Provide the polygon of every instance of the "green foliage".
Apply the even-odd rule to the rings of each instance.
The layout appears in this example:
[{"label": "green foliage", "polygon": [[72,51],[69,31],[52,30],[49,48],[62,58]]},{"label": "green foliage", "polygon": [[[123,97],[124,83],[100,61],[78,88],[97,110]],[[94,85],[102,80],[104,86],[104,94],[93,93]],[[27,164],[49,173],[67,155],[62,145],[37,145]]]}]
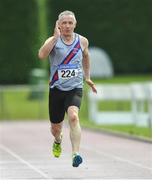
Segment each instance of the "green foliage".
[{"label": "green foliage", "polygon": [[93,0],[95,1],[87,0],[79,0],[75,1],[67,0],[58,1],[52,0],[48,2],[49,6],[52,10],[53,18],[50,16],[54,23],[59,13],[64,10],[71,10],[75,12],[76,16],[78,22],[76,31],[81,34],[85,36],[89,39],[90,46],[97,46],[104,49],[107,53],[111,56],[113,65],[114,65],[115,73],[120,74],[138,73],[139,74],[144,73],[148,73],[152,72],[152,65],[151,61],[152,57],[152,53],[151,49],[152,45],[152,25],[151,21],[152,17],[152,13],[151,9],[152,5],[152,1],[150,0],[131,0]]},{"label": "green foliage", "polygon": [[29,78],[29,73],[33,67],[42,66],[38,60],[37,56],[37,52],[45,37],[51,35],[53,31],[55,23],[60,12],[67,9],[75,12],[77,20],[77,25],[76,32],[80,33],[88,38],[91,46],[97,46],[103,48],[111,57],[114,68],[116,74],[125,74],[136,73],[140,74],[152,72],[152,65],[151,61],[152,57],[152,53],[151,49],[152,45],[152,25],[151,21],[152,17],[152,13],[151,9],[152,5],[152,0],[141,0],[82,0],[84,1],[78,0],[77,1],[65,0],[60,1],[54,0],[46,0],[44,3],[43,0],[30,0],[26,1],[16,0],[7,0],[3,1],[0,1],[0,20],[1,24],[0,29],[0,84],[6,84],[27,83]]},{"label": "green foliage", "polygon": [[35,50],[37,45],[38,39],[37,29],[38,25],[37,20],[37,8],[35,0],[26,1],[16,0],[6,0],[0,2],[0,20],[1,24],[0,29],[0,47],[1,51],[0,56],[0,84],[13,83],[24,83],[28,81],[29,75],[30,70],[38,64],[38,60],[36,63],[36,57]]}]

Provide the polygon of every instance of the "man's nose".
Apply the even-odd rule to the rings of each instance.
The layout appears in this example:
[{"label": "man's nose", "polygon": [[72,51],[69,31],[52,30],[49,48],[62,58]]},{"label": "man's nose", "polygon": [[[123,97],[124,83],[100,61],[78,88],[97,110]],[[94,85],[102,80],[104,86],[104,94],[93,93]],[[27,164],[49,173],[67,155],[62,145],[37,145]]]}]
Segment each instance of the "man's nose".
[{"label": "man's nose", "polygon": [[66,27],[69,27],[71,25],[68,23],[67,22]]}]

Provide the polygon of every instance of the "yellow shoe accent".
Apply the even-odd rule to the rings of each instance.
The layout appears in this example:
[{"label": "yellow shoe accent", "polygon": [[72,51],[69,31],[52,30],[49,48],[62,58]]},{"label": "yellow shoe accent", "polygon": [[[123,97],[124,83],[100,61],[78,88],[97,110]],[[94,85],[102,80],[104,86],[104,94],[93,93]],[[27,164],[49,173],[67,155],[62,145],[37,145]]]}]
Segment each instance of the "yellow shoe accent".
[{"label": "yellow shoe accent", "polygon": [[61,144],[62,143],[57,143],[55,142],[54,141],[52,150],[54,157],[58,157],[56,158],[60,157],[62,151]]}]

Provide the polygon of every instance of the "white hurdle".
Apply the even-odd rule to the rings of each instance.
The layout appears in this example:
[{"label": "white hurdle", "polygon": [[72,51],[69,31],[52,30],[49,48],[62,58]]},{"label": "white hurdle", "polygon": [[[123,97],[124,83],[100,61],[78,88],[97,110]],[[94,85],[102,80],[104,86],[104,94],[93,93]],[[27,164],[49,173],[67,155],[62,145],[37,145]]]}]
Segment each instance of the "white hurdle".
[{"label": "white hurdle", "polygon": [[[97,94],[93,94],[90,90],[88,94],[89,100],[89,119],[101,124],[135,124],[143,126],[148,126],[151,121],[152,118],[152,83],[151,86],[147,85],[147,92],[145,89],[145,85],[143,84],[136,83],[132,83],[130,84],[107,84],[97,85],[97,89],[98,93]],[[131,110],[129,111],[99,111],[98,109],[98,105],[99,101],[127,101],[131,102]],[[149,112],[145,112],[144,107],[144,103],[148,100],[148,104]]]},{"label": "white hurdle", "polygon": [[130,84],[132,99],[131,98],[132,106],[132,119],[134,122],[134,124],[139,125],[147,126],[148,120],[147,122],[148,117],[148,113],[144,110],[145,103],[147,100],[147,93],[146,93],[144,84],[138,83],[132,83]]},{"label": "white hurdle", "polygon": [[148,118],[149,127],[152,127],[152,83],[147,83],[146,82],[145,87],[147,94],[148,108],[149,117]]}]

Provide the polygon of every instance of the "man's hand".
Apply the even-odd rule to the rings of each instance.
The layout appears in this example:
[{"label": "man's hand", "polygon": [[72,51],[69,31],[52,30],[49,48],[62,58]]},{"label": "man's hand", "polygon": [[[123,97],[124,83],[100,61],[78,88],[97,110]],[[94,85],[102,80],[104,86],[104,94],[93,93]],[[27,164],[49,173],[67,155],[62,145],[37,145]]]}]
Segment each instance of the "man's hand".
[{"label": "man's hand", "polygon": [[91,79],[87,79],[85,80],[87,84],[91,87],[93,92],[96,93],[97,93],[97,89],[96,89],[95,85]]},{"label": "man's hand", "polygon": [[57,19],[56,24],[54,30],[54,36],[56,39],[60,37],[60,31],[58,21]]}]

